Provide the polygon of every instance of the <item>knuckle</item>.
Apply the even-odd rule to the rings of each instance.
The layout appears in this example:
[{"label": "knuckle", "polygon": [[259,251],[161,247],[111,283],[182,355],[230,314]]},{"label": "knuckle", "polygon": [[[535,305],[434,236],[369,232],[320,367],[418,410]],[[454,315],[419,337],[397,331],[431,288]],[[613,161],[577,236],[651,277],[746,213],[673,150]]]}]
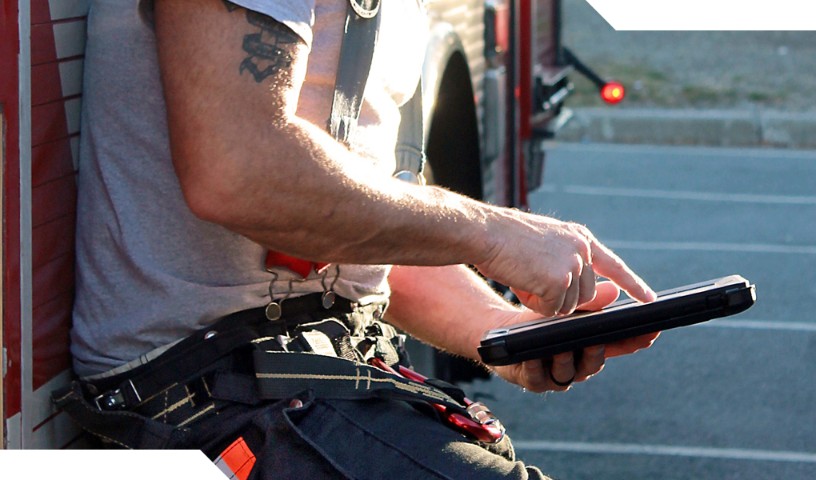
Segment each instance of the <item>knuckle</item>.
[{"label": "knuckle", "polygon": [[565,367],[572,366],[574,361],[572,352],[566,352],[564,353],[558,354],[554,356],[552,361],[554,366]]},{"label": "knuckle", "polygon": [[563,274],[560,283],[559,281],[560,287],[561,287],[565,290],[567,290],[573,282],[573,280],[575,277],[574,273],[572,271],[568,271]]}]

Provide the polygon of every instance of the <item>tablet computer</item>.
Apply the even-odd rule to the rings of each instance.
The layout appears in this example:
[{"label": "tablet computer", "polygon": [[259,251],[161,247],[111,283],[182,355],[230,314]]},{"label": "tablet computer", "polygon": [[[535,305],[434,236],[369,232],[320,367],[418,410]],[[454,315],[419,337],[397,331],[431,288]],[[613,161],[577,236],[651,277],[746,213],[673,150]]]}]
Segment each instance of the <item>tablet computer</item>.
[{"label": "tablet computer", "polygon": [[640,335],[698,323],[742,312],[755,303],[755,286],[738,274],[708,281],[684,286],[660,292],[654,302],[645,304],[629,299],[620,300],[599,311],[576,313],[568,316],[536,320],[486,332],[478,349],[483,362],[490,365],[506,365],[536,358],[541,358],[594,345],[604,344]]}]

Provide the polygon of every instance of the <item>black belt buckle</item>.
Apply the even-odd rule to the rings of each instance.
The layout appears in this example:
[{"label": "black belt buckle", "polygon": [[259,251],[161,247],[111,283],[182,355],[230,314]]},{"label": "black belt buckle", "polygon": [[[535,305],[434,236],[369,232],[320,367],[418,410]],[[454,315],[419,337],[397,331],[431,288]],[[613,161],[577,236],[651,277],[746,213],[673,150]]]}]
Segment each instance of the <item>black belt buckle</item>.
[{"label": "black belt buckle", "polygon": [[[102,394],[94,397],[94,403],[99,410],[107,411],[122,410],[129,408],[126,392],[122,389],[125,387],[120,387]],[[137,403],[141,403],[141,398],[132,381],[128,379],[125,385],[130,387],[133,397]]]}]

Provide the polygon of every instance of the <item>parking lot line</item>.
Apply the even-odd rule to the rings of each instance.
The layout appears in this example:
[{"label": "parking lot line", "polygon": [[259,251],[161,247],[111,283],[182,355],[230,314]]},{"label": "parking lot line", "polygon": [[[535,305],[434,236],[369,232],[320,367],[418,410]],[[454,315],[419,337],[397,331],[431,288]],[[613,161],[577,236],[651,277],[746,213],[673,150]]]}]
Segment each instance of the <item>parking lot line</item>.
[{"label": "parking lot line", "polygon": [[647,189],[591,186],[585,185],[547,185],[540,188],[540,192],[598,196],[606,196],[636,198],[642,198],[695,201],[768,204],[791,205],[816,205],[816,196],[805,196],[758,194],[712,192],[681,190]]},{"label": "parking lot line", "polygon": [[603,243],[614,249],[624,249],[674,251],[716,251],[750,253],[794,254],[801,255],[816,255],[816,246],[810,245],[757,244],[745,243],[696,242],[671,242],[637,241],[604,239]]},{"label": "parking lot line", "polygon": [[816,453],[783,451],[724,448],[676,446],[647,444],[628,444],[593,442],[569,442],[538,440],[513,440],[513,444],[516,450],[523,451],[545,451],[608,454],[672,456],[700,458],[709,458],[727,460],[745,460],[808,463],[816,463]]},{"label": "parking lot line", "polygon": [[702,327],[729,328],[772,331],[816,332],[816,323],[781,321],[776,321],[749,319],[742,319],[738,320],[732,319],[718,319],[713,322],[706,322],[695,325],[696,326]]},{"label": "parking lot line", "polygon": [[[816,159],[816,152],[809,150],[754,148],[690,146],[627,144],[595,143],[576,143],[562,142],[550,150],[554,153],[563,152],[574,152],[596,154],[598,161],[605,162],[609,161],[611,154],[635,154],[654,158],[654,162],[664,162],[667,158],[678,157],[685,160],[697,157],[704,157],[733,158],[739,161],[772,159],[776,161],[782,160],[805,161]],[[626,162],[626,157],[620,159]]]}]

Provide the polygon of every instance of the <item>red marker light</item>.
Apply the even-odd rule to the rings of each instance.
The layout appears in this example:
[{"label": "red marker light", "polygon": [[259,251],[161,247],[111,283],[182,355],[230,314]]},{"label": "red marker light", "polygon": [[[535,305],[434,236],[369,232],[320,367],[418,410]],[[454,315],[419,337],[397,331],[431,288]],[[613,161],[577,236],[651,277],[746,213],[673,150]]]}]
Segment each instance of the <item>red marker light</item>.
[{"label": "red marker light", "polygon": [[600,96],[606,103],[610,104],[614,104],[618,103],[623,100],[625,93],[625,88],[621,83],[612,81],[604,84],[600,91]]}]

